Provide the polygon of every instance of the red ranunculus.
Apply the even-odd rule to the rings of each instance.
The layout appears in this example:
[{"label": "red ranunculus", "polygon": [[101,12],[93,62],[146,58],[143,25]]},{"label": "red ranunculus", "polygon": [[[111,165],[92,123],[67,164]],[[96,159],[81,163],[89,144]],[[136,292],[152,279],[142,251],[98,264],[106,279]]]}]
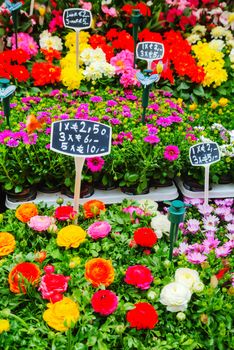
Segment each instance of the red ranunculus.
[{"label": "red ranunculus", "polygon": [[109,290],[99,290],[93,294],[91,301],[92,306],[95,312],[96,312],[104,316],[110,315],[111,314],[117,309],[118,303],[118,298],[115,293]]},{"label": "red ranunculus", "polygon": [[125,279],[124,279],[127,284],[130,284],[135,286],[143,290],[150,288],[150,284],[152,283],[153,279],[150,269],[145,266],[141,265],[135,265],[133,266],[129,266],[127,270],[125,275]]},{"label": "red ranunculus", "polygon": [[55,217],[59,220],[64,221],[70,219],[74,219],[75,214],[76,216],[76,211],[74,211],[72,206],[61,206],[57,208],[56,207],[55,213]]},{"label": "red ranunculus", "polygon": [[139,245],[143,247],[153,247],[154,243],[155,245],[157,241],[157,236],[155,232],[150,228],[143,227],[136,229],[134,233],[134,239],[137,245]]},{"label": "red ranunculus", "polygon": [[153,329],[158,322],[158,315],[156,311],[152,305],[146,302],[140,302],[135,304],[135,308],[127,312],[126,318],[129,323],[131,328],[136,328],[137,330],[144,329]]},{"label": "red ranunculus", "polygon": [[32,285],[37,285],[38,283],[41,271],[37,265],[29,262],[22,262],[24,263],[20,263],[13,267],[13,268],[10,272],[8,277],[8,281],[10,285],[10,290],[15,293],[22,293],[26,294],[26,280]]}]

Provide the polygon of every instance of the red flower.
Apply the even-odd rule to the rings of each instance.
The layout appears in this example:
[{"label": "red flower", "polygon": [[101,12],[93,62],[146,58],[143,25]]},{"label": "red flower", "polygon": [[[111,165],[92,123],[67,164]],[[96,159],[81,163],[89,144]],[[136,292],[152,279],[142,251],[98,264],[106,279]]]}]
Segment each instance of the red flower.
[{"label": "red flower", "polygon": [[24,63],[30,59],[30,57],[28,53],[22,49],[20,48],[16,49],[11,51],[11,59],[12,61],[16,61],[19,65],[20,64]]},{"label": "red flower", "polygon": [[51,300],[52,304],[60,300],[62,300],[63,296],[62,293],[66,292],[66,291],[68,287],[68,282],[70,278],[69,276],[65,276],[61,274],[56,274],[48,272],[45,268],[45,270],[46,274],[42,277],[40,285],[38,290],[41,291],[43,299]]},{"label": "red flower", "polygon": [[30,75],[27,69],[22,65],[12,65],[10,69],[11,74],[13,78],[20,82],[24,82],[28,80],[30,76]]},{"label": "red flower", "polygon": [[59,220],[64,221],[70,219],[74,219],[75,214],[76,216],[76,211],[74,211],[72,206],[59,206],[61,207],[57,207],[55,211],[55,217]]},{"label": "red flower", "polygon": [[22,293],[26,294],[26,288],[25,279],[29,283],[33,285],[37,285],[39,280],[40,274],[41,272],[37,265],[34,264],[29,262],[22,262],[24,263],[17,264],[10,272],[8,277],[8,281],[10,285],[10,290],[15,293]]},{"label": "red flower", "polygon": [[126,13],[126,14],[130,16],[132,13],[133,8],[134,10],[134,6],[129,4],[124,5],[121,9],[122,11]]},{"label": "red flower", "polygon": [[99,35],[100,34],[95,34],[91,36],[89,40],[89,44],[91,45],[93,49],[97,49],[95,48],[100,47],[100,45],[105,44],[106,44],[106,40],[105,36]]},{"label": "red flower", "polygon": [[102,44],[98,46],[103,50],[104,54],[105,52],[107,62],[110,62],[110,60],[113,56],[114,58],[114,48],[107,44]]},{"label": "red flower", "polygon": [[61,53],[58,51],[52,48],[51,48],[47,50],[43,49],[41,49],[41,51],[45,57],[46,61],[49,61],[47,62],[52,63],[53,59],[55,59],[60,60],[61,58]]},{"label": "red flower", "polygon": [[41,263],[45,260],[47,255],[46,251],[40,251],[36,253],[35,256],[34,260],[37,262]]},{"label": "red flower", "polygon": [[139,245],[143,247],[152,247],[157,241],[157,236],[155,232],[150,228],[143,227],[136,229],[134,233],[134,239],[137,245]]},{"label": "red flower", "polygon": [[129,323],[131,328],[136,328],[137,330],[144,329],[153,329],[158,322],[158,315],[156,311],[152,305],[146,302],[140,302],[135,304],[135,308],[131,310],[128,311],[127,314],[126,318]]},{"label": "red flower", "polygon": [[222,279],[223,277],[226,273],[227,272],[228,272],[230,268],[229,267],[225,267],[227,268],[224,268],[220,270],[219,271],[216,275],[215,275],[218,280]]},{"label": "red flower", "polygon": [[138,3],[134,8],[139,9],[142,15],[145,16],[151,16],[151,11],[149,7],[144,3],[140,2],[142,3]]},{"label": "red flower", "polygon": [[92,306],[95,312],[99,313],[104,316],[110,315],[111,314],[117,309],[118,303],[118,299],[115,293],[109,290],[99,290],[93,294],[91,301]]},{"label": "red flower", "polygon": [[136,265],[132,266],[129,266],[126,272],[124,281],[128,284],[134,285],[135,286],[143,290],[149,289],[150,287],[151,282],[153,281],[153,277],[150,270],[145,266],[141,265]]},{"label": "red flower", "polygon": [[161,34],[155,32],[151,32],[149,29],[146,28],[140,32],[138,36],[139,40],[142,41],[153,41],[162,43],[163,42],[163,38],[162,38]]},{"label": "red flower", "polygon": [[43,62],[37,62],[33,64],[32,69],[32,76],[35,81],[34,80],[34,85],[37,86],[42,86],[48,84],[53,84],[60,81],[61,68],[57,66],[52,65],[51,63]]}]

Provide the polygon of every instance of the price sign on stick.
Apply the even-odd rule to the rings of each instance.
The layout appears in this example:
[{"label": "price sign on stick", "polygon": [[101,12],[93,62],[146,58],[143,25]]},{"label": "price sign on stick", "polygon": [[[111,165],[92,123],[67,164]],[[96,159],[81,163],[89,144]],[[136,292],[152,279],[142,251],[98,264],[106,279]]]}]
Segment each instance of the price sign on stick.
[{"label": "price sign on stick", "polygon": [[87,120],[78,120],[75,119],[71,120],[67,120],[57,121],[52,123],[50,147],[53,151],[75,157],[76,178],[75,181],[74,204],[74,210],[79,211],[79,203],[81,179],[82,170],[85,158],[99,156],[109,154],[111,149],[111,137],[112,131],[111,127],[103,124]]},{"label": "price sign on stick", "polygon": [[219,161],[220,159],[220,152],[218,144],[214,142],[203,142],[205,143],[200,143],[190,147],[189,153],[190,161],[193,166],[204,166],[205,168],[205,175],[204,194],[204,204],[208,204],[209,181],[209,169],[210,165]]},{"label": "price sign on stick", "polygon": [[163,58],[164,56],[164,46],[162,43],[154,42],[139,42],[137,45],[136,50],[136,54],[137,58],[141,59],[146,60],[148,65],[147,68],[150,69],[151,69],[151,65],[154,60],[159,60]]},{"label": "price sign on stick", "polygon": [[76,63],[77,71],[79,68],[79,31],[82,30],[87,29],[91,27],[92,19],[92,15],[91,11],[80,8],[68,8],[70,9],[65,9],[63,13],[63,22],[65,27],[67,28],[74,29],[76,32]]}]

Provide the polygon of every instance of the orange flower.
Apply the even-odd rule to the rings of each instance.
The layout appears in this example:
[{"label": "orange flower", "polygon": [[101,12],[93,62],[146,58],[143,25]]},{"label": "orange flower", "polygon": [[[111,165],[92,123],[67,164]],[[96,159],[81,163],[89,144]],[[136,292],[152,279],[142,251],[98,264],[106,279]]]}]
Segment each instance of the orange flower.
[{"label": "orange flower", "polygon": [[100,214],[100,211],[105,211],[105,204],[102,202],[98,200],[90,200],[83,204],[84,214],[85,218],[90,218],[95,217]]},{"label": "orange flower", "polygon": [[38,211],[36,205],[33,203],[22,203],[17,209],[15,215],[18,220],[25,223],[29,221],[31,217],[38,215]]},{"label": "orange flower", "polygon": [[93,287],[99,287],[100,285],[109,286],[114,280],[114,270],[111,262],[112,261],[101,258],[96,258],[89,260],[85,265],[85,277],[88,281],[92,283]]},{"label": "orange flower", "polygon": [[32,263],[28,262],[22,262],[24,263],[20,263],[13,267],[13,268],[10,272],[8,277],[8,281],[10,285],[10,288],[11,292],[17,293],[22,293],[26,294],[26,286],[25,281],[26,279],[29,283],[33,285],[37,285],[39,281],[40,274],[41,272],[38,266]]},{"label": "orange flower", "polygon": [[28,133],[30,134],[36,130],[40,129],[42,128],[42,124],[39,122],[35,116],[35,115],[31,115],[33,114],[27,116],[26,127]]},{"label": "orange flower", "polygon": [[9,254],[13,252],[15,248],[16,243],[13,235],[7,232],[0,232],[0,256],[4,256]]}]

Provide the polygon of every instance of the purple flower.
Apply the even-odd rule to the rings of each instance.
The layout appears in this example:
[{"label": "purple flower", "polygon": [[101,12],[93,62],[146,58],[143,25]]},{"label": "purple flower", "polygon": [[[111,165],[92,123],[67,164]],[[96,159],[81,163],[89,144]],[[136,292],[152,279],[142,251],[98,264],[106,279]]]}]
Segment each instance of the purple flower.
[{"label": "purple flower", "polygon": [[66,120],[70,118],[68,114],[62,114],[58,117],[62,120]]},{"label": "purple flower", "polygon": [[156,144],[160,142],[160,138],[155,135],[149,135],[145,137],[144,140],[146,142],[152,144]]},{"label": "purple flower", "polygon": [[46,135],[50,135],[51,133],[51,127],[47,127],[49,128],[46,128],[45,133]]},{"label": "purple flower", "polygon": [[161,117],[157,120],[156,121],[157,125],[162,125],[160,126],[166,127],[170,126],[172,123],[171,119],[170,118],[162,117]]},{"label": "purple flower", "polygon": [[6,144],[8,147],[14,148],[18,146],[19,145],[19,141],[15,139],[9,139]]},{"label": "purple flower", "polygon": [[48,144],[44,147],[47,149],[50,149],[50,144]]},{"label": "purple flower", "polygon": [[191,204],[195,206],[203,204],[203,199],[199,198],[194,198],[184,197],[184,202],[188,204]]},{"label": "purple flower", "polygon": [[101,96],[94,96],[90,98],[90,101],[95,103],[100,102],[104,101],[103,100]]},{"label": "purple flower", "polygon": [[121,124],[121,121],[119,119],[115,118],[111,118],[109,121],[112,125],[116,125]]},{"label": "purple flower", "polygon": [[189,219],[186,224],[187,224],[187,229],[190,233],[194,234],[197,233],[200,229],[200,224],[199,220],[193,219]]},{"label": "purple flower", "polygon": [[215,248],[219,245],[220,241],[213,236],[208,237],[210,238],[204,240],[203,242],[204,250],[205,253],[209,253],[211,250]]},{"label": "purple flower", "polygon": [[234,223],[229,223],[226,227],[226,228],[228,231],[229,232],[232,234],[234,234]]},{"label": "purple flower", "polygon": [[206,216],[211,214],[213,210],[213,207],[209,205],[204,204],[200,204],[199,206],[198,204],[198,210],[202,215]]},{"label": "purple flower", "polygon": [[225,257],[230,254],[231,250],[232,249],[228,246],[229,247],[225,247],[224,245],[222,246],[221,246],[215,249],[215,254],[217,258],[224,257]]},{"label": "purple flower", "polygon": [[195,264],[200,264],[206,260],[207,258],[207,256],[202,254],[198,252],[192,252],[187,255],[187,260],[192,263]]},{"label": "purple flower", "polygon": [[159,105],[156,103],[152,104],[147,107],[150,108],[154,111],[155,111],[155,112],[159,110]]},{"label": "purple flower", "polygon": [[217,227],[216,227],[218,224],[220,220],[219,219],[219,218],[214,215],[209,215],[202,219],[204,227],[204,228],[206,231],[215,232],[217,231]]},{"label": "purple flower", "polygon": [[172,108],[176,109],[177,108],[177,104],[175,104],[172,100],[168,99],[166,99],[165,102],[169,104],[170,108]]},{"label": "purple flower", "polygon": [[114,100],[108,100],[107,102],[107,106],[110,107],[116,106],[118,103]]}]

